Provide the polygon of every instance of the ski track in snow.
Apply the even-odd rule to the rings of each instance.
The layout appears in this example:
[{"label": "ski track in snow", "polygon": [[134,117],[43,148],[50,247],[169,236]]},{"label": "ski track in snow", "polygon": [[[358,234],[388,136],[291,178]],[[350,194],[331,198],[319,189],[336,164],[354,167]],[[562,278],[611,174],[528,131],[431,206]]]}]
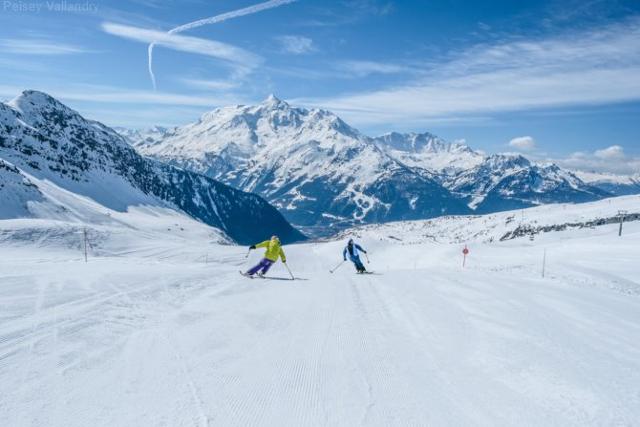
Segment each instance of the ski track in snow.
[{"label": "ski track in snow", "polygon": [[[256,252],[246,261],[244,247],[149,241],[127,248],[123,245],[98,251],[110,256],[94,257],[85,265],[71,249],[13,247],[8,241],[0,245],[0,416],[3,425],[96,426],[160,425],[183,426],[326,425],[330,426],[447,425],[634,425],[640,417],[640,298],[637,268],[629,251],[639,246],[640,226],[628,223],[625,239],[617,238],[614,225],[588,231],[555,233],[536,242],[548,249],[548,278],[540,278],[538,248],[526,239],[497,244],[472,246],[466,270],[460,268],[459,246],[428,243],[408,245],[395,244],[364,236],[362,243],[370,251],[371,265],[380,275],[355,275],[351,264],[329,275],[341,255],[342,242],[312,243],[285,247],[294,274],[305,281],[249,280],[236,273],[259,260]],[[288,274],[279,263],[269,273],[276,278]]]}]

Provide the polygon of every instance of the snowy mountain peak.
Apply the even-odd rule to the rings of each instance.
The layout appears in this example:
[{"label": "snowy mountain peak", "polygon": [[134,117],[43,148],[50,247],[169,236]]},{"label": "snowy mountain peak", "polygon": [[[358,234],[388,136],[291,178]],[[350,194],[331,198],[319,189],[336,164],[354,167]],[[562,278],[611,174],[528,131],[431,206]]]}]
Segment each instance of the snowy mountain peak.
[{"label": "snowy mountain peak", "polygon": [[[179,210],[205,223],[219,228],[236,241],[251,242],[264,237],[257,225],[270,221],[278,234],[292,240],[304,237],[291,227],[275,209],[257,196],[239,191],[211,179],[142,157],[114,130],[96,121],[88,120],[48,95],[38,91],[26,91],[10,103],[0,105],[0,156],[3,171],[0,177],[0,187],[9,181],[11,187],[0,195],[0,215],[22,216],[29,209],[28,202],[39,199],[38,194],[24,177],[31,176],[50,183],[66,191],[88,198],[106,208],[125,213],[131,206],[149,205],[167,207]],[[247,221],[254,221],[254,227],[250,226]]]},{"label": "snowy mountain peak", "polygon": [[376,141],[387,148],[407,152],[422,152],[420,151],[437,152],[448,151],[449,146],[446,142],[427,132],[423,133],[414,133],[416,132],[406,133],[391,132],[376,138]]},{"label": "snowy mountain peak", "polygon": [[132,146],[136,147],[146,145],[153,145],[172,131],[172,129],[160,126],[151,126],[153,127],[142,129],[132,129],[121,127],[113,127],[114,130],[128,141]]},{"label": "snowy mountain peak", "polygon": [[279,99],[272,94],[259,104],[251,105],[239,105],[217,108],[205,113],[200,117],[199,122],[215,126],[219,125],[223,122],[228,122],[230,126],[236,126],[242,124],[252,127],[259,119],[264,118],[279,121],[279,118],[291,117],[305,113],[304,110],[292,108],[288,103]]},{"label": "snowy mountain peak", "polygon": [[503,153],[488,156],[477,166],[448,179],[445,186],[466,199],[477,212],[492,212],[508,209],[515,209],[549,203],[566,202],[583,202],[596,200],[607,196],[608,194],[584,183],[573,174],[553,164],[539,165],[528,160],[520,154]]},{"label": "snowy mountain peak", "polygon": [[591,200],[605,196],[586,187],[579,179],[554,165],[538,166],[518,154],[498,154],[488,157],[483,153],[472,149],[462,141],[450,143],[428,132],[388,133],[375,138],[367,137],[328,110],[298,108],[271,95],[260,104],[219,108],[203,115],[198,122],[177,128],[152,144],[135,145],[144,154],[210,176],[238,188],[261,194],[278,207],[294,223],[303,226],[322,227],[327,225],[435,216],[453,212],[464,213],[468,207],[475,208],[494,192],[482,208],[497,210],[537,204],[547,201]]},{"label": "snowy mountain peak", "polygon": [[8,103],[16,108],[24,104],[28,104],[36,106],[55,106],[58,108],[66,108],[64,105],[51,96],[46,93],[40,91],[34,90],[25,90],[18,96]]},{"label": "snowy mountain peak", "polygon": [[[256,149],[270,151],[260,154],[266,163],[289,157],[287,150],[293,150],[314,141],[323,145],[328,149],[341,140],[343,148],[352,143],[363,144],[365,138],[334,114],[325,110],[296,108],[272,95],[261,103],[254,105],[240,105],[218,108],[203,114],[197,122],[173,129],[165,134],[146,134],[146,138],[124,131],[119,131],[128,138],[134,146],[147,155],[155,156],[168,161],[178,158],[190,158],[204,162],[243,164],[250,157],[256,154]],[[209,174],[208,167],[196,170]]]},{"label": "snowy mountain peak", "polygon": [[433,154],[450,153],[461,153],[478,154],[468,146],[460,142],[450,143],[428,132],[417,133],[413,132],[406,133],[390,132],[373,139],[380,145],[388,149],[401,151],[409,153],[429,153]]},{"label": "snowy mountain peak", "polygon": [[18,96],[7,103],[7,105],[22,114],[27,121],[32,118],[55,112],[60,116],[76,116],[77,112],[69,108],[46,93],[34,90],[25,90]]},{"label": "snowy mountain peak", "polygon": [[401,161],[408,166],[417,167],[448,175],[454,174],[474,167],[481,163],[484,158],[482,154],[473,150],[464,144],[460,143],[450,143],[428,132],[420,133],[404,133],[392,132],[372,139],[376,144],[393,157]]},{"label": "snowy mountain peak", "polygon": [[584,182],[616,195],[623,195],[640,194],[640,173],[629,176],[591,171],[579,171],[575,170],[571,173]]},{"label": "snowy mountain peak", "polygon": [[20,120],[47,137],[57,139],[62,138],[80,145],[85,144],[92,145],[97,144],[116,145],[121,148],[125,148],[129,146],[117,132],[97,121],[86,119],[77,112],[46,93],[34,90],[26,90],[5,105],[14,112],[13,114],[19,116]]},{"label": "snowy mountain peak", "polygon": [[158,125],[154,126],[153,126],[147,129],[148,132],[153,132],[161,134],[166,133],[168,130],[168,128],[161,126],[156,126]]},{"label": "snowy mountain peak", "polygon": [[519,154],[515,153],[500,153],[491,155],[486,158],[485,164],[487,168],[503,170],[505,169],[524,168],[531,166],[531,162],[523,156]]},{"label": "snowy mountain peak", "polygon": [[289,107],[289,104],[275,96],[274,94],[270,94],[261,104],[263,106],[274,108],[283,107]]},{"label": "snowy mountain peak", "polygon": [[12,108],[22,114],[27,122],[32,125],[31,121],[50,120],[50,125],[59,124],[63,121],[72,120],[78,121],[80,117],[79,113],[65,105],[53,97],[46,93],[35,90],[25,90],[17,97],[7,103]]},{"label": "snowy mountain peak", "polygon": [[203,115],[199,121],[176,129],[156,143],[136,146],[141,153],[184,168],[193,170],[245,190],[261,194],[278,207],[293,222],[302,226],[325,226],[332,223],[349,224],[354,222],[429,217],[449,213],[465,213],[469,210],[462,204],[452,198],[449,192],[423,171],[414,171],[389,156],[367,137],[328,110],[293,107],[271,95],[268,99],[257,105],[219,108]]}]

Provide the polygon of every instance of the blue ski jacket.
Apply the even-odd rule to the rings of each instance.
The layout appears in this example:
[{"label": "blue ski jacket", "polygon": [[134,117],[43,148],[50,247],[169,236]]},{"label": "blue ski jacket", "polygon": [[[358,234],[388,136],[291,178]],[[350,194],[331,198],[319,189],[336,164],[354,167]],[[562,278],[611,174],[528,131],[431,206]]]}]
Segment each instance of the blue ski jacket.
[{"label": "blue ski jacket", "polygon": [[347,258],[347,254],[349,254],[349,258],[353,260],[354,259],[359,260],[359,251],[366,253],[366,249],[365,251],[360,245],[354,243],[351,247],[350,251],[348,245],[344,248],[343,253],[343,259],[346,260]]}]

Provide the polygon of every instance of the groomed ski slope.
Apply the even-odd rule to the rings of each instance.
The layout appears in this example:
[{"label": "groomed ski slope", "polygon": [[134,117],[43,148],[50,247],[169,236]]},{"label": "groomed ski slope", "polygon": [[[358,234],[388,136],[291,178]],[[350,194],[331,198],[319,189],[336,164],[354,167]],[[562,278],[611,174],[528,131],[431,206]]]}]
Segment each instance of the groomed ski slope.
[{"label": "groomed ski slope", "polygon": [[[636,425],[640,419],[640,223],[625,224],[625,236],[617,238],[617,225],[545,234],[532,241],[524,238],[502,243],[471,245],[466,268],[461,269],[461,245],[432,243],[398,244],[364,236],[361,243],[369,252],[375,275],[355,276],[352,265],[344,265],[332,275],[327,270],[339,263],[343,241],[285,246],[291,269],[302,280],[290,281],[281,263],[271,269],[272,280],[246,279],[237,273],[259,259],[256,252],[246,261],[245,248],[209,243],[204,233],[191,233],[183,240],[150,232],[124,242],[125,234],[104,240],[100,254],[85,264],[77,247],[49,246],[4,240],[0,245],[0,420],[4,426],[287,426],[488,425],[537,426]],[[543,250],[547,249],[546,278],[541,277]]]}]

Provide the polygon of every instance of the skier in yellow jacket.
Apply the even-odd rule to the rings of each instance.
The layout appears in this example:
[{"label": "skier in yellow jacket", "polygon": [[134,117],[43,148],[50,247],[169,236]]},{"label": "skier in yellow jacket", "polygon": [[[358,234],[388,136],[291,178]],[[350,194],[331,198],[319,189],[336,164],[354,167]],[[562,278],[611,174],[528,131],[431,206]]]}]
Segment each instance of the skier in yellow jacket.
[{"label": "skier in yellow jacket", "polygon": [[271,267],[278,259],[279,256],[284,264],[286,261],[286,257],[278,237],[274,235],[270,239],[249,247],[250,250],[261,248],[266,248],[265,254],[261,261],[255,266],[247,271],[245,275],[252,276],[257,273],[260,276],[266,274]]}]

